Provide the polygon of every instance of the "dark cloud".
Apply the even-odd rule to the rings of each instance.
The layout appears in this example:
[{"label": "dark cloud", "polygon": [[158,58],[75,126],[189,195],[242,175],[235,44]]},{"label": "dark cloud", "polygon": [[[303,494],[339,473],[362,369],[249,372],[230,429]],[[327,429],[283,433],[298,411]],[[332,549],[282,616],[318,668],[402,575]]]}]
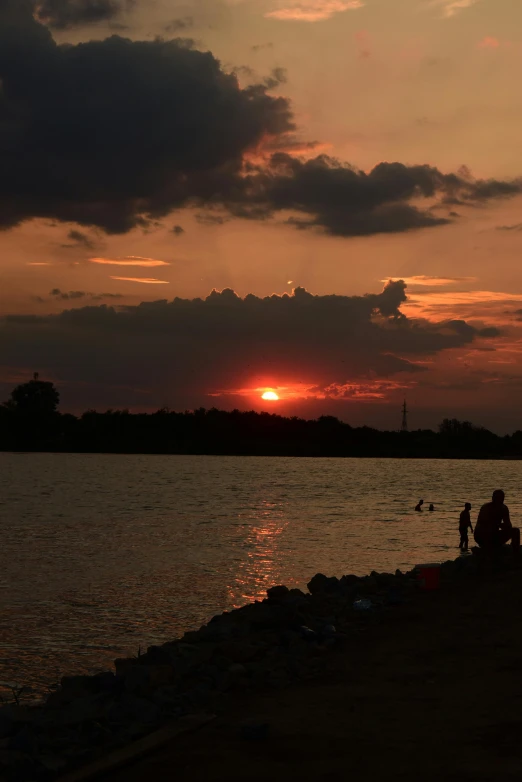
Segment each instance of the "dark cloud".
[{"label": "dark cloud", "polygon": [[271,42],[266,42],[268,43],[258,44],[251,46],[251,50],[256,53],[262,50],[267,49],[272,49],[275,45]]},{"label": "dark cloud", "polygon": [[76,230],[71,230],[66,237],[70,240],[70,243],[65,243],[60,246],[63,248],[70,249],[85,248],[83,249],[94,250],[98,245],[98,243],[83,232]]},{"label": "dark cloud", "polygon": [[[107,293],[97,294],[81,291],[71,291],[67,292],[61,291],[59,288],[55,288],[50,291],[49,297],[65,301],[82,299],[87,298],[98,301],[104,299],[119,299],[123,297],[122,294]],[[44,302],[44,298],[38,297],[40,302]]]},{"label": "dark cloud", "polygon": [[7,228],[33,216],[102,227],[106,232],[125,232],[152,219],[161,219],[177,206],[222,199],[239,185],[243,154],[266,135],[277,136],[292,130],[293,122],[287,99],[271,97],[263,84],[240,89],[234,75],[224,73],[214,55],[191,49],[187,42],[173,41],[134,42],[117,36],[78,45],[58,46],[45,26],[33,19],[30,0],[0,0],[0,208],[0,227]]},{"label": "dark cloud", "polygon": [[175,225],[172,229],[172,233],[173,233],[177,236],[179,236],[186,232],[185,231],[182,226],[178,225]]},{"label": "dark cloud", "polygon": [[[46,367],[47,372],[67,383],[94,382],[107,389],[107,405],[112,387],[123,385],[149,390],[151,405],[191,406],[208,400],[208,394],[255,386],[261,377],[271,384],[306,383],[312,388],[342,388],[362,377],[366,383],[423,372],[415,360],[448,349],[470,345],[480,333],[464,321],[437,323],[408,319],[400,310],[407,296],[403,281],[389,282],[381,293],[362,296],[315,296],[300,287],[291,295],[241,298],[231,290],[214,291],[205,299],[148,302],[135,306],[88,306],[42,317],[12,316],[2,319],[3,363],[21,370],[37,365]],[[134,399],[120,398],[118,404],[132,404]],[[81,404],[90,405],[86,397]]]},{"label": "dark cloud", "polygon": [[[458,196],[459,202],[471,204],[490,198],[511,195],[522,191],[522,181],[502,182],[464,179],[457,174],[444,174],[437,169],[428,165],[408,166],[398,163],[381,163],[367,173],[325,155],[306,161],[300,160],[286,153],[276,153],[272,157],[269,165],[254,171],[244,182],[243,199],[239,204],[229,204],[230,211],[238,216],[265,219],[280,211],[304,213],[310,217],[290,217],[288,222],[298,228],[303,229],[318,227],[333,235],[350,236],[400,232],[450,223],[450,219],[434,214],[433,206]],[[424,210],[413,203],[423,199],[432,205]]]},{"label": "dark cloud", "polygon": [[174,19],[163,28],[165,32],[170,33],[178,33],[182,31],[185,31],[194,27],[194,18],[191,16],[186,16],[186,17]]},{"label": "dark cloud", "polygon": [[80,299],[85,298],[88,294],[82,291],[76,291],[62,292],[60,289],[56,288],[50,291],[50,296],[64,300],[69,300]]},{"label": "dark cloud", "polygon": [[216,215],[209,213],[197,213],[195,216],[196,221],[202,225],[214,226],[212,225],[222,225],[228,222],[229,218],[222,216]]},{"label": "dark cloud", "polygon": [[108,21],[112,21],[134,4],[134,0],[36,0],[35,4],[36,14],[40,21],[56,29],[62,29]]},{"label": "dark cloud", "polygon": [[[269,91],[285,82],[285,71],[279,67],[260,83],[241,89],[235,75],[226,73],[211,53],[197,51],[189,40],[132,41],[118,36],[76,45],[57,46],[48,29],[32,17],[33,0],[0,0],[0,228],[9,228],[34,217],[98,227],[109,233],[124,233],[135,227],[153,228],[172,211],[184,207],[221,208],[238,217],[262,220],[278,216],[300,229],[318,229],[339,237],[399,232],[442,225],[451,220],[433,209],[451,203],[471,205],[518,194],[522,188],[521,181],[475,180],[465,167],[455,174],[444,174],[432,166],[383,162],[367,173],[324,155],[305,161],[287,153],[300,151],[289,100],[271,95]],[[264,165],[253,165],[248,152],[278,149]],[[74,6],[61,1],[55,8]]]}]

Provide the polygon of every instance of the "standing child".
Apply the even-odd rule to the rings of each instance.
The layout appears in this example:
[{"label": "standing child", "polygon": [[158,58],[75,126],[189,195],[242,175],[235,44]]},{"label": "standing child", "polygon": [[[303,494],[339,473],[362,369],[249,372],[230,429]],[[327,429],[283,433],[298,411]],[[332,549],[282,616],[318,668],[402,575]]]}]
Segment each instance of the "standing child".
[{"label": "standing child", "polygon": [[460,541],[459,548],[462,550],[468,550],[468,527],[473,533],[470,517],[471,504],[466,502],[465,508],[461,513],[459,523]]}]

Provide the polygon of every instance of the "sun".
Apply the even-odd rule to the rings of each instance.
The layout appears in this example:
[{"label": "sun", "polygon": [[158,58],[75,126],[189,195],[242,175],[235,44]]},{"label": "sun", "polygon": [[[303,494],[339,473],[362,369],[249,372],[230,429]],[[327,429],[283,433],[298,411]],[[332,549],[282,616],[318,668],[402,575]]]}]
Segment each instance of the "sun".
[{"label": "sun", "polygon": [[279,397],[275,392],[271,391],[267,391],[263,393],[261,398],[264,400],[269,401],[278,401]]}]

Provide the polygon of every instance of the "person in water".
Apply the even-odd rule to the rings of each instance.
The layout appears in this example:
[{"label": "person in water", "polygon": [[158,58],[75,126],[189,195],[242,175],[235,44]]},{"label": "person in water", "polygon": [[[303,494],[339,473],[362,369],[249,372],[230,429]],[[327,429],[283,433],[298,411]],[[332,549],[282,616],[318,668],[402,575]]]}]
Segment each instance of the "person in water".
[{"label": "person in water", "polygon": [[467,550],[469,541],[468,536],[468,529],[470,529],[473,534],[473,528],[471,523],[470,512],[472,507],[470,503],[465,503],[465,509],[460,513],[459,527],[460,539],[459,548],[463,550]]},{"label": "person in water", "polygon": [[422,510],[422,506],[424,502],[424,501],[422,498],[416,506],[415,509],[416,512],[421,512]]},{"label": "person in water", "polygon": [[433,503],[432,502],[429,506],[429,511],[432,512],[435,510],[434,507]]},{"label": "person in water", "polygon": [[474,536],[476,543],[490,553],[510,541],[514,554],[518,554],[520,550],[520,530],[512,525],[508,508],[504,503],[505,493],[498,489],[493,492],[492,501],[483,505],[480,509],[475,527]]}]

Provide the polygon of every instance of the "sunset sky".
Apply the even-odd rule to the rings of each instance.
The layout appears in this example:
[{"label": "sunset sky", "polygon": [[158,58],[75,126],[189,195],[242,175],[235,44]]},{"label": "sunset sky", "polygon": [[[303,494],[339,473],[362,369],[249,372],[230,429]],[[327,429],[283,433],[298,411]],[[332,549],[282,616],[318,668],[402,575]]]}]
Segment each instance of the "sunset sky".
[{"label": "sunset sky", "polygon": [[[331,413],[350,423],[397,429],[404,397],[408,401],[411,428],[435,427],[443,417],[465,418],[501,433],[522,429],[522,151],[522,103],[518,81],[522,68],[522,3],[518,0],[43,0],[0,0],[0,402],[35,370],[58,385],[64,410],[128,408],[134,411],[204,407],[254,409],[310,417]],[[280,398],[261,400],[267,390]]]}]

